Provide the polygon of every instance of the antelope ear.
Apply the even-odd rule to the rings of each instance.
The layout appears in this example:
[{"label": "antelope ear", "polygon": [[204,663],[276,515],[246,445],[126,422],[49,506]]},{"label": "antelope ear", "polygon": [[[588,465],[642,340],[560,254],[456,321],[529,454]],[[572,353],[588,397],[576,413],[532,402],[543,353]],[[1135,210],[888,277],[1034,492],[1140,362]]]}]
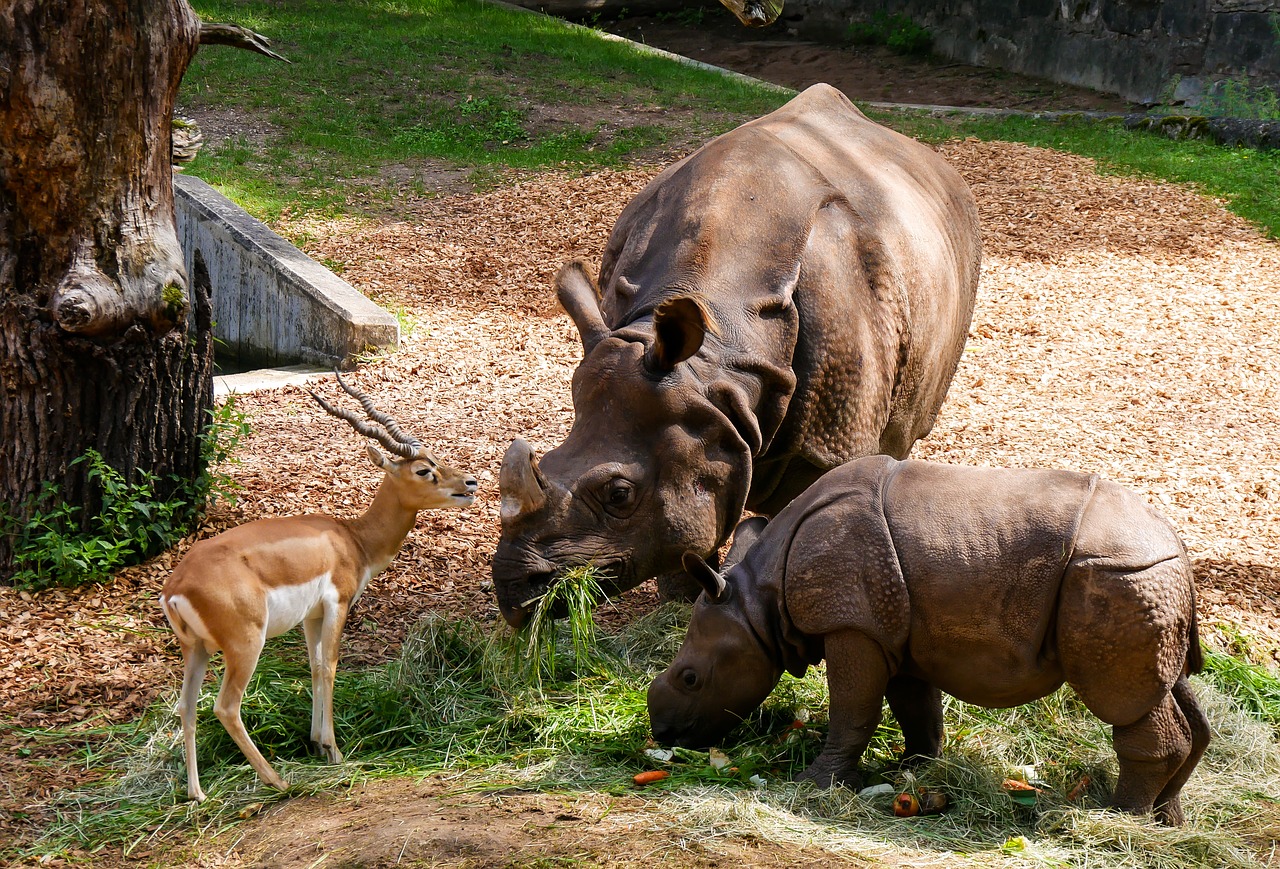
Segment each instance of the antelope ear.
[{"label": "antelope ear", "polygon": [[555,279],[558,300],[575,324],[579,331],[585,357],[610,331],[604,321],[600,306],[600,290],[582,260],[574,260],[561,268]]},{"label": "antelope ear", "polygon": [[389,469],[391,462],[386,456],[371,443],[367,443],[366,446],[368,456],[371,462],[377,467],[385,471]]},{"label": "antelope ear", "polygon": [[663,301],[654,311],[655,338],[645,357],[645,367],[653,373],[664,374],[673,370],[675,366],[696,354],[702,345],[707,333],[718,334],[710,313],[702,302],[690,296],[680,296]]},{"label": "antelope ear", "polygon": [[682,558],[682,565],[685,571],[697,580],[713,603],[720,603],[727,599],[727,584],[723,576],[708,564],[696,552],[686,551]]}]

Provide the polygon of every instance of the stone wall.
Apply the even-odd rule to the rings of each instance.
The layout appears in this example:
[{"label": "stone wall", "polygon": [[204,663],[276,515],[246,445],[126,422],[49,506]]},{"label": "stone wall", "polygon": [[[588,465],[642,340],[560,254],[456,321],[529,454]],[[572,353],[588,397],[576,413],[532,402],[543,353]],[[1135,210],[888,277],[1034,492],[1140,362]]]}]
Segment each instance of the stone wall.
[{"label": "stone wall", "polygon": [[782,23],[816,39],[840,39],[850,21],[868,19],[877,12],[906,16],[933,33],[935,54],[976,65],[996,67],[1114,93],[1141,104],[1160,101],[1173,81],[1180,81],[1173,98],[1194,103],[1213,82],[1247,75],[1254,85],[1280,86],[1280,0],[787,0]]},{"label": "stone wall", "polygon": [[397,346],[399,335],[398,320],[198,178],[178,173],[174,179],[176,223],[189,274],[194,274],[194,256],[199,250],[210,276],[219,362],[224,367],[247,368],[305,363],[326,367],[350,367],[358,355]]}]

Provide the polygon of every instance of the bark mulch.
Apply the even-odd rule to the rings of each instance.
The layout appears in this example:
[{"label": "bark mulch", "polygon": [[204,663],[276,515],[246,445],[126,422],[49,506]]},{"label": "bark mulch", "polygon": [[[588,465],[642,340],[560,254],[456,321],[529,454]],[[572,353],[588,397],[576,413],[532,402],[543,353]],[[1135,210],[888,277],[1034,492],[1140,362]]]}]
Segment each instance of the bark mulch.
[{"label": "bark mulch", "polygon": [[[1090,160],[1014,144],[956,141],[939,149],[964,173],[979,199],[985,238],[984,272],[970,341],[940,419],[915,456],[956,463],[1062,467],[1099,473],[1145,494],[1179,526],[1196,566],[1202,623],[1212,641],[1223,626],[1244,631],[1267,654],[1280,647],[1280,597],[1275,556],[1280,534],[1276,369],[1280,359],[1280,247],[1203,195],[1159,183],[1097,175]],[[307,238],[308,254],[341,264],[344,277],[411,324],[399,350],[362,366],[351,378],[445,460],[474,471],[482,483],[478,502],[466,511],[424,513],[398,559],[373,584],[353,615],[344,642],[344,666],[392,656],[407,627],[431,610],[497,621],[488,565],[498,534],[497,473],[503,450],[518,435],[542,452],[561,441],[572,420],[568,383],[581,351],[576,332],[554,302],[549,283],[560,263],[580,255],[595,264],[622,205],[657,171],[653,168],[527,178],[495,192],[406,201],[398,221],[283,219],[279,231]],[[15,832],[54,790],[83,783],[91,774],[67,758],[67,743],[32,732],[57,727],[80,731],[91,748],[95,726],[129,720],[159,696],[173,696],[180,674],[178,650],[154,601],[161,583],[190,541],[146,565],[126,571],[109,587],[27,594],[0,587],[0,840]],[[298,389],[239,397],[254,427],[233,474],[243,488],[237,506],[219,508],[194,538],[252,518],[311,510],[353,516],[369,501],[378,479],[357,436]],[[649,585],[625,596],[615,618],[651,605],[657,595]]]}]

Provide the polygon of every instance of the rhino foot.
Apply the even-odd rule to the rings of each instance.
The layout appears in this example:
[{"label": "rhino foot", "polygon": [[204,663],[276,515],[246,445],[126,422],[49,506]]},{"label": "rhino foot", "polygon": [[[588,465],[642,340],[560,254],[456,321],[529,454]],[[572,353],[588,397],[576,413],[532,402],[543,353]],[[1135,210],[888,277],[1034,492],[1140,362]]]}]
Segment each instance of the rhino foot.
[{"label": "rhino foot", "polygon": [[800,782],[808,781],[820,788],[826,789],[838,784],[843,785],[855,791],[863,789],[863,777],[856,767],[849,767],[826,760],[820,755],[808,768],[795,777],[795,781]]},{"label": "rhino foot", "polygon": [[688,573],[683,570],[672,573],[660,575],[656,579],[659,594],[662,599],[689,602],[695,601],[702,590],[702,586]]}]

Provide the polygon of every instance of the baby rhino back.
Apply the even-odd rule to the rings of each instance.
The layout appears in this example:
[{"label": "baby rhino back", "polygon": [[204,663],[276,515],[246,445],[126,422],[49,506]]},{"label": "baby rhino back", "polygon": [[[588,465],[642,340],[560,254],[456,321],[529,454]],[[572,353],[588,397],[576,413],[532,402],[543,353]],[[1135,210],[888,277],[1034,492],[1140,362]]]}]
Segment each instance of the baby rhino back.
[{"label": "baby rhino back", "polygon": [[1094,477],[1064,471],[974,468],[914,462],[901,463],[886,483],[884,512],[911,598],[910,636],[903,666],[905,673],[921,676],[953,696],[986,706],[1013,706],[1038,698],[1058,687],[1064,678],[1056,648],[1055,620],[1058,600],[1080,523],[1097,481]]},{"label": "baby rhino back", "polygon": [[[904,674],[916,676],[965,701],[987,706],[1013,706],[1044,696],[1066,680],[1076,686],[1127,661],[1130,670],[1160,671],[1141,694],[1166,691],[1185,657],[1187,633],[1177,627],[1191,612],[1189,579],[1166,575],[1185,566],[1180,543],[1169,524],[1136,495],[1096,477],[1067,471],[975,468],[876,457],[851,462],[814,487],[812,508],[797,524],[786,571],[786,602],[796,629],[813,637],[851,628],[871,635]],[[1095,709],[1107,721],[1126,710]],[[1161,665],[1150,667],[1153,648]]]}]

